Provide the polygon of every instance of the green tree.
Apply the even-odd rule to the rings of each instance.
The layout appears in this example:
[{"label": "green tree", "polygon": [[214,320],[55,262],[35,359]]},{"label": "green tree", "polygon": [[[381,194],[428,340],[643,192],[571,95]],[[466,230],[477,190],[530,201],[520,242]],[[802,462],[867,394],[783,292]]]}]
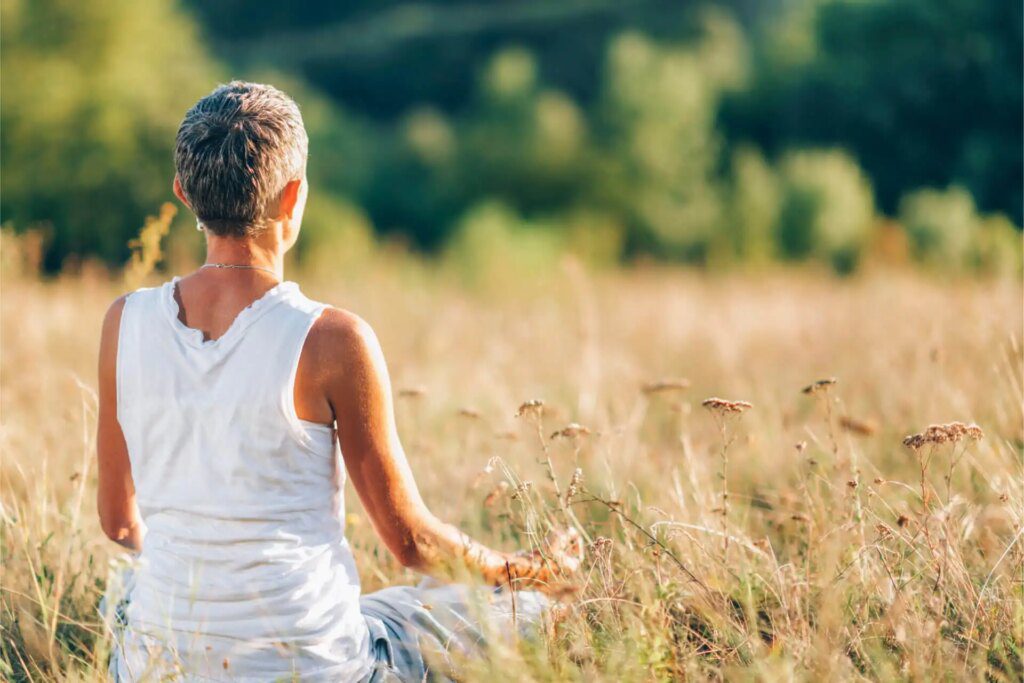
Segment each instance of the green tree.
[{"label": "green tree", "polygon": [[591,199],[616,206],[648,248],[680,259],[704,260],[723,223],[721,178],[718,168],[721,147],[714,121],[723,92],[743,84],[746,64],[745,45],[739,28],[725,15],[714,11],[705,15],[700,39],[688,46],[664,46],[638,33],[625,33],[611,44],[607,63],[605,91],[601,114],[599,182]]},{"label": "green tree", "polygon": [[804,0],[769,24],[755,59],[756,75],[750,88],[728,99],[720,117],[730,140],[756,142],[774,157],[793,146],[841,146],[853,152],[873,181],[882,210],[894,213],[904,192],[920,186],[942,187],[955,182],[969,190],[982,210],[1006,212],[1019,226],[1023,218],[1022,195],[1024,188],[1024,130],[1021,126],[1024,36],[1021,2],[979,2],[975,0],[874,0],[867,2]]},{"label": "green tree", "polygon": [[127,258],[127,240],[137,232],[146,215],[154,213],[163,201],[171,199],[172,157],[175,131],[187,107],[213,87],[215,70],[205,54],[192,22],[169,0],[124,3],[111,0],[4,0],[0,17],[3,95],[0,110],[3,200],[0,220],[21,229],[45,224],[50,234],[45,265],[55,269],[68,253],[93,253],[118,262]]},{"label": "green tree", "polygon": [[783,199],[778,219],[778,241],[782,254],[791,258],[814,256],[829,260],[839,272],[848,272],[854,268],[869,238],[875,215],[871,184],[854,160],[840,150],[809,150],[789,153],[782,161],[781,170]]}]

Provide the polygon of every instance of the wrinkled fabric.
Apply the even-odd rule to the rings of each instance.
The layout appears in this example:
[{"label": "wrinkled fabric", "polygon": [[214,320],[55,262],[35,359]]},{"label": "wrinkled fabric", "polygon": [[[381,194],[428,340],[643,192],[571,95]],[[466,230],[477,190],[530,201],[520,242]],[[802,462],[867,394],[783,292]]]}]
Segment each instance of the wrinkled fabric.
[{"label": "wrinkled fabric", "polygon": [[[426,580],[418,586],[395,586],[365,595],[360,600],[360,608],[368,631],[370,644],[369,671],[360,679],[347,677],[342,673],[333,674],[296,672],[289,680],[307,681],[311,680],[356,681],[363,683],[406,683],[456,680],[460,661],[466,658],[485,656],[489,645],[514,633],[528,638],[536,635],[550,601],[541,593],[530,591],[511,592],[463,585],[442,585]],[[147,679],[147,675],[126,671],[122,658],[124,631],[134,577],[132,565],[113,567],[99,610],[110,630],[115,646],[109,667],[110,678],[117,683]],[[222,671],[214,679],[179,670],[173,681],[240,680],[228,671]]]},{"label": "wrinkled fabric", "polygon": [[180,321],[174,279],[160,287],[138,290],[127,296],[122,315],[117,356],[117,415],[127,444],[138,506],[147,529],[142,551],[134,563],[118,665],[129,680],[182,670],[196,680],[264,681],[301,675],[324,681],[356,679],[368,673],[372,659],[368,631],[359,609],[360,582],[344,531],[343,468],[333,428],[299,420],[294,407],[294,380],[305,338],[325,306],[305,297],[294,282],[280,282],[240,313],[222,336],[212,342]]},{"label": "wrinkled fabric", "polygon": [[[419,586],[396,586],[363,596],[360,604],[370,632],[377,667],[367,682],[441,680],[454,679],[461,659],[483,656],[494,639],[506,638],[515,633],[527,637],[535,634],[549,600],[544,595],[531,591],[510,592],[459,585],[434,585],[426,581]],[[514,619],[512,605],[515,600]]]}]

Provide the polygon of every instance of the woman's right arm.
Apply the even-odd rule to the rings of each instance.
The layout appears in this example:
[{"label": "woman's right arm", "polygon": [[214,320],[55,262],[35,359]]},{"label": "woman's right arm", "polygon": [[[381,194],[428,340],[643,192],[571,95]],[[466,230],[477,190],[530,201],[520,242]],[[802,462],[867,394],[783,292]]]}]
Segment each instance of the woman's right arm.
[{"label": "woman's right arm", "polygon": [[478,576],[491,585],[506,584],[512,577],[517,586],[543,590],[564,586],[566,577],[578,569],[579,558],[567,554],[556,562],[542,558],[536,553],[503,553],[477,542],[452,525],[443,522],[430,512],[422,499],[403,450],[396,428],[390,382],[382,350],[372,329],[358,317],[340,310],[328,309],[314,327],[316,337],[314,362],[325,369],[323,379],[324,393],[335,415],[342,452],[349,475],[367,513],[381,539],[401,564],[437,578],[452,579],[467,571]]}]

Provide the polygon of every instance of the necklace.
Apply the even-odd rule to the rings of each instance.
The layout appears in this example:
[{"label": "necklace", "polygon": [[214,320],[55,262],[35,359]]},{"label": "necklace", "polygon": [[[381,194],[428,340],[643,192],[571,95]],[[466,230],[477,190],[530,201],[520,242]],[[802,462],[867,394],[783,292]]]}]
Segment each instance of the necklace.
[{"label": "necklace", "polygon": [[272,274],[277,278],[278,274],[272,269],[260,266],[241,264],[210,263],[206,263],[200,267],[205,268],[210,267],[226,269],[239,269],[260,270]]}]

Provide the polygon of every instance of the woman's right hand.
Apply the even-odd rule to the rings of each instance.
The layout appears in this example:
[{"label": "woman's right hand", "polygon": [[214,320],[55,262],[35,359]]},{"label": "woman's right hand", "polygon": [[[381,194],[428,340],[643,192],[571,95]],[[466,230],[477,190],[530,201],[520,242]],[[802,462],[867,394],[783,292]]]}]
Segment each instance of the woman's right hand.
[{"label": "woman's right hand", "polygon": [[550,594],[561,595],[575,590],[574,579],[579,572],[584,556],[584,546],[579,534],[573,527],[566,530],[554,530],[548,535],[543,548],[516,553],[508,557],[505,580],[497,583],[506,584],[510,582],[514,588],[536,590]]}]

